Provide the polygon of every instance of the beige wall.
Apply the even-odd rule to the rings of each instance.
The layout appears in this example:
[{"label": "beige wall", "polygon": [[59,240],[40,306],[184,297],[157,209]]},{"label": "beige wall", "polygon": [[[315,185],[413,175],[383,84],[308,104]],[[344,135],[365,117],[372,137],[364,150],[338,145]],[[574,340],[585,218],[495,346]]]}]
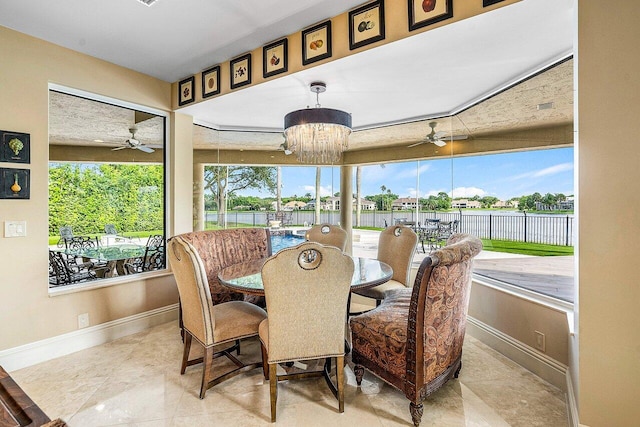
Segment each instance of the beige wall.
[{"label": "beige wall", "polygon": [[637,71],[640,67],[639,27],[640,9],[636,2],[616,1],[607,3],[579,0],[578,17],[577,86],[578,90],[577,145],[578,188],[577,201],[579,221],[578,246],[579,262],[578,326],[579,366],[574,366],[578,371],[579,410],[581,423],[592,427],[617,426],[637,426],[640,422],[640,287],[635,256],[640,252],[640,194],[637,189],[640,178],[640,146],[638,140],[640,133],[640,79]]},{"label": "beige wall", "polygon": [[[6,238],[0,234],[0,351],[77,330],[77,314],[89,313],[91,326],[173,304],[177,302],[177,292],[172,275],[146,280],[139,280],[105,288],[53,297],[48,296],[48,259],[47,255],[48,219],[48,84],[53,83],[169,112],[171,107],[171,85],[167,83],[0,27],[0,57],[3,63],[0,73],[0,129],[30,133],[31,137],[31,161],[30,165],[1,163],[1,167],[27,168],[31,170],[31,196],[29,200],[0,200],[0,224],[3,228],[5,220],[26,220],[28,237]],[[191,144],[191,130],[190,126],[187,135],[177,135],[174,139]],[[182,223],[179,212],[174,212],[178,223]],[[191,193],[191,186],[189,182],[185,191]],[[190,167],[185,175],[192,176]],[[174,169],[171,174],[180,173]]]}]

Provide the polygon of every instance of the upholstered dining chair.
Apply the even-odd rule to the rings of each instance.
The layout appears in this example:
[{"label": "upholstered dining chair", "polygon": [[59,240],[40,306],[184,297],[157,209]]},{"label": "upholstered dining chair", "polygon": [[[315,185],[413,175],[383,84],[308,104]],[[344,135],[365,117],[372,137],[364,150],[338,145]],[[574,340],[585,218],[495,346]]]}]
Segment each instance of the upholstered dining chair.
[{"label": "upholstered dining chair", "polygon": [[[187,367],[202,362],[202,378],[199,398],[203,399],[208,388],[240,373],[259,367],[261,363],[245,364],[231,354],[234,349],[239,354],[238,340],[258,335],[258,326],[266,317],[266,312],[257,305],[242,301],[229,301],[213,305],[206,271],[202,259],[194,246],[180,235],[169,240],[168,255],[178,288],[182,310],[182,319],[184,331],[184,350],[181,368],[181,374],[185,373]],[[214,358],[221,355],[227,356],[238,368],[214,378],[212,363]],[[202,358],[188,360],[193,337],[205,350]],[[237,344],[214,352],[215,347],[233,342]]]},{"label": "upholstered dining chair", "polygon": [[378,244],[377,259],[384,262],[392,267],[393,271],[392,279],[385,283],[371,288],[353,291],[359,295],[375,299],[377,304],[383,299],[386,291],[392,289],[402,289],[410,286],[410,280],[411,266],[416,249],[418,237],[416,233],[409,227],[402,225],[394,225],[386,228],[380,233]]},{"label": "upholstered dining chair", "polygon": [[350,319],[350,326],[352,333],[352,358],[357,384],[361,384],[365,368],[404,393],[410,402],[410,413],[415,427],[419,425],[423,412],[423,400],[452,378],[457,378],[462,365],[461,361],[471,283],[472,259],[482,250],[482,242],[470,234],[454,234],[449,238],[447,245],[430,253],[421,263],[413,288],[389,290],[381,305],[370,311]]},{"label": "upholstered dining chair", "polygon": [[347,244],[348,236],[347,232],[339,226],[328,224],[318,224],[320,225],[315,225],[305,233],[305,240],[320,243],[324,245],[334,246],[344,252]]},{"label": "upholstered dining chair", "polygon": [[[344,369],[346,310],[354,268],[353,260],[337,248],[312,242],[306,242],[293,247],[282,250],[266,261],[262,269],[262,278],[269,317],[259,325],[259,334],[262,345],[264,374],[270,381],[271,422],[276,421],[277,381],[314,376],[324,376],[338,401],[339,412],[344,412]],[[326,359],[324,370],[293,374],[277,375],[277,364],[310,359]],[[336,386],[330,380],[331,358],[336,358]],[[299,301],[313,301],[313,304],[300,304]]]}]

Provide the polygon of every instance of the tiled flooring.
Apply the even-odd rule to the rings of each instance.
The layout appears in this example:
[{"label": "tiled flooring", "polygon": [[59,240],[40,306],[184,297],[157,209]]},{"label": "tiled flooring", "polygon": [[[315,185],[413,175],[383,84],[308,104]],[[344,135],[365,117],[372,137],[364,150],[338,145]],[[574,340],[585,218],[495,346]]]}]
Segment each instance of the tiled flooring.
[{"label": "tiled flooring", "polygon": [[[51,418],[61,417],[73,427],[106,426],[237,426],[246,427],[270,425],[269,384],[263,378],[260,368],[217,385],[208,391],[204,400],[198,398],[201,369],[198,365],[189,368],[183,377],[179,372],[182,348],[176,322],[170,322],[118,340],[13,372],[12,377]],[[425,408],[421,426],[546,426],[568,426],[564,396],[562,392],[468,335],[465,343],[462,369],[459,379],[453,380],[425,401]],[[337,402],[330,393],[323,379],[308,379],[279,383],[278,417],[277,426],[412,426],[406,397],[367,372],[361,388],[357,388],[351,367],[346,367],[345,413],[337,413]],[[243,343],[242,357],[248,360],[260,360],[259,343],[254,339]],[[221,357],[214,365],[223,369],[230,365]]]}]

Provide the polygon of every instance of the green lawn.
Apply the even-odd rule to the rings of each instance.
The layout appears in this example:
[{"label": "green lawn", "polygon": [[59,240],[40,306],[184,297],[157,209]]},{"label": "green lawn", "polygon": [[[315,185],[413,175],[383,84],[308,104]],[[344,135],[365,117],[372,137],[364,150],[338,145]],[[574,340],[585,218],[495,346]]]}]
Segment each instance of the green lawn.
[{"label": "green lawn", "polygon": [[563,246],[543,244],[506,241],[500,240],[494,240],[482,239],[483,245],[483,249],[489,251],[539,256],[566,256],[575,254],[573,246]]}]

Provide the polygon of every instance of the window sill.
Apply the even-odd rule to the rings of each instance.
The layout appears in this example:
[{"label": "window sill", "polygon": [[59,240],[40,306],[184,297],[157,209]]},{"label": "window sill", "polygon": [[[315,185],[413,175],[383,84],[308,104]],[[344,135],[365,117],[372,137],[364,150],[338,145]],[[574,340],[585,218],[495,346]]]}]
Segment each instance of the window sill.
[{"label": "window sill", "polygon": [[96,280],[93,281],[51,288],[48,289],[49,297],[55,297],[68,294],[87,291],[129,283],[168,276],[173,274],[170,270],[165,269],[163,270],[116,277],[112,278]]},{"label": "window sill", "polygon": [[479,275],[473,273],[473,281],[488,287],[493,288],[512,295],[553,309],[567,313],[573,313],[574,307],[572,303],[535,292],[494,279]]}]

